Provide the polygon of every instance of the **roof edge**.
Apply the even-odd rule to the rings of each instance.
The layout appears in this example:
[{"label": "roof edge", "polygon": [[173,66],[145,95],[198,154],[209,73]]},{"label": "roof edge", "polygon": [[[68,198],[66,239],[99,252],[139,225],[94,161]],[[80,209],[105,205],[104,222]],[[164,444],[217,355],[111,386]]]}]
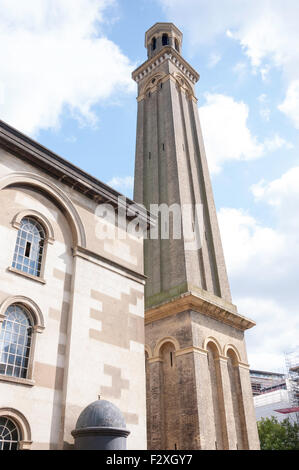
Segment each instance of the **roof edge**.
[{"label": "roof edge", "polygon": [[[109,203],[116,206],[122,198],[124,207],[131,210],[129,212],[132,219],[137,213],[139,217],[149,225],[155,225],[155,218],[151,213],[131,199],[124,196],[116,190],[91,175],[58,155],[26,135],[14,128],[4,121],[0,120],[0,146],[17,157],[25,159],[35,166],[45,171],[53,177],[72,187],[75,190],[86,196],[95,200],[100,203]],[[138,205],[138,211],[134,210]]]}]

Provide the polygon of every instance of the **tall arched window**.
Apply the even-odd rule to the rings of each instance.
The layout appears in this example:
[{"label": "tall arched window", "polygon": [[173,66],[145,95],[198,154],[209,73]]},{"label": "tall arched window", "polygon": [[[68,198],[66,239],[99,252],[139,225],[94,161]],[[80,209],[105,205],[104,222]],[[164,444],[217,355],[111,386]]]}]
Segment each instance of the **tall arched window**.
[{"label": "tall arched window", "polygon": [[18,428],[14,422],[10,419],[5,416],[0,416],[0,450],[18,450],[20,438],[20,433]]},{"label": "tall arched window", "polygon": [[177,39],[175,37],[175,48],[179,53],[179,43]]},{"label": "tall arched window", "polygon": [[18,233],[12,267],[25,273],[39,277],[41,274],[42,259],[43,255],[45,239],[45,232],[43,228],[35,218],[25,217],[21,221],[21,225]]},{"label": "tall arched window", "polygon": [[169,38],[167,34],[163,34],[162,39],[162,46],[165,46],[169,44]]},{"label": "tall arched window", "polygon": [[152,50],[155,50],[156,49],[156,45],[157,41],[155,36],[152,40]]},{"label": "tall arched window", "polygon": [[5,320],[3,321],[0,333],[0,374],[12,377],[23,378],[27,378],[29,360],[32,334],[32,323],[26,309],[20,305],[14,304],[8,307],[5,313]]}]

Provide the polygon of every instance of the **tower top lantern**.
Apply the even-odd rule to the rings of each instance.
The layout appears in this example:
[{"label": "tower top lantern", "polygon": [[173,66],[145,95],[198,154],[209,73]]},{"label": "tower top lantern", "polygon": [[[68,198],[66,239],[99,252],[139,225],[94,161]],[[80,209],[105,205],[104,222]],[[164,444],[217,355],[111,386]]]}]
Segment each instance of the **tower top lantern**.
[{"label": "tower top lantern", "polygon": [[145,46],[148,51],[148,57],[149,59],[153,57],[160,52],[163,47],[167,46],[172,47],[179,53],[181,53],[183,35],[181,31],[172,23],[159,23],[159,22],[154,25],[146,32],[145,37]]}]

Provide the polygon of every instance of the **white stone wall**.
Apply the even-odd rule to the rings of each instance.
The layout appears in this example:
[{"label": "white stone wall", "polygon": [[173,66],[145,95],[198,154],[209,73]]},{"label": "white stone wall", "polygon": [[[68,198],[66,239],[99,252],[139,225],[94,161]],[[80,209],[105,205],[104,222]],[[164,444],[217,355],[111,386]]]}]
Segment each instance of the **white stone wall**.
[{"label": "white stone wall", "polygon": [[[131,449],[142,449],[146,447],[144,345],[144,282],[140,276],[143,271],[143,241],[132,236],[125,240],[106,241],[96,238],[97,224],[101,223],[95,216],[95,203],[20,159],[0,149],[0,306],[9,299],[18,296],[26,297],[37,305],[44,320],[44,330],[36,335],[33,362],[32,381],[7,382],[0,379],[0,408],[13,408],[24,415],[31,429],[32,449],[65,448],[74,443],[71,433],[82,410],[99,396],[110,401],[120,408],[124,414],[130,434],[127,445]],[[53,243],[47,243],[44,269],[41,275],[43,282],[10,271],[18,229],[13,224],[14,217],[19,213],[26,210],[42,214],[52,228],[54,235]],[[59,207],[59,197],[56,202],[48,195],[44,185],[39,188],[26,182],[26,187],[20,187],[20,177],[17,186],[6,187],[1,183],[10,175],[12,182],[14,175],[21,172],[44,178],[54,187],[58,186],[71,201],[85,232],[86,247],[76,246],[73,226],[67,213]]]}]

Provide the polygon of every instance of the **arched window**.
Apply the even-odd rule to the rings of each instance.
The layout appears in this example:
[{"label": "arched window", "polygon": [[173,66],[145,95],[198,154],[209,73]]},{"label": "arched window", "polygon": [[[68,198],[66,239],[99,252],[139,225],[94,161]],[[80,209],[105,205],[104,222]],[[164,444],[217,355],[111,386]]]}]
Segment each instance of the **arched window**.
[{"label": "arched window", "polygon": [[41,276],[41,269],[45,238],[45,232],[42,226],[38,223],[36,219],[28,217],[24,217],[21,221],[20,228],[18,233],[12,267],[16,269],[37,277]]},{"label": "arched window", "polygon": [[167,46],[169,43],[169,38],[167,34],[163,34],[162,39],[162,46]]},{"label": "arched window", "polygon": [[175,48],[179,53],[179,43],[177,39],[175,37]]},{"label": "arched window", "polygon": [[152,50],[155,50],[156,49],[156,45],[157,41],[155,36],[152,40]]},{"label": "arched window", "polygon": [[20,305],[14,304],[8,307],[5,313],[5,320],[3,321],[0,333],[0,374],[12,377],[23,378],[27,378],[28,366],[29,362],[32,333],[32,324],[26,309]]},{"label": "arched window", "polygon": [[20,438],[20,433],[18,428],[13,421],[5,416],[0,416],[0,450],[18,450]]}]

